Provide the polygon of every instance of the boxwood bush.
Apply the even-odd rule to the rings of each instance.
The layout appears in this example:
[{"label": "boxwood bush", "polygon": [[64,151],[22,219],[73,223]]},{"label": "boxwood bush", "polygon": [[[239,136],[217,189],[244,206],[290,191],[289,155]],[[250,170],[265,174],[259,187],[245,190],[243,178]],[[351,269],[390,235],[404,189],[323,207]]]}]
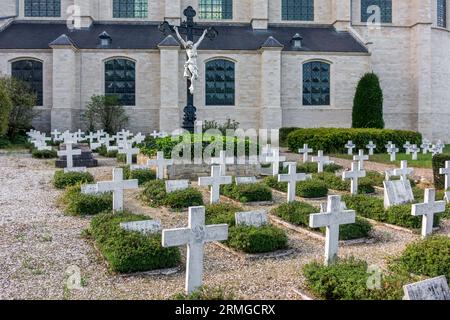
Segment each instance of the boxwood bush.
[{"label": "boxwood bush", "polygon": [[[314,162],[308,162],[306,163],[298,163],[297,166],[297,172],[300,173],[317,173],[318,169],[318,164]],[[326,172],[330,173],[334,173],[343,169],[343,167],[337,164],[331,163],[330,164],[324,165],[323,171]],[[288,173],[288,167],[282,168],[280,166],[280,173]]]},{"label": "boxwood bush", "polygon": [[436,189],[444,189],[445,187],[445,176],[440,174],[439,173],[439,169],[445,167],[445,163],[446,161],[450,161],[450,154],[438,154],[434,156],[433,156],[432,160],[433,176],[434,185]]},{"label": "boxwood bush", "polygon": [[112,158],[116,158],[118,153],[118,151],[116,150],[111,151],[107,151],[107,150],[106,146],[102,145],[102,146],[96,149],[96,152],[98,152],[98,154],[104,157]]},{"label": "boxwood bush", "polygon": [[288,134],[288,146],[291,151],[296,152],[306,143],[315,150],[322,150],[326,153],[341,153],[345,151],[344,147],[348,140],[352,140],[357,149],[364,149],[371,139],[377,146],[375,152],[380,153],[386,152],[384,146],[390,141],[399,146],[403,145],[405,141],[409,141],[413,144],[421,145],[422,137],[420,133],[411,131],[380,129],[360,129],[338,128],[300,128]]},{"label": "boxwood bush", "polygon": [[202,193],[198,190],[194,188],[190,187],[184,190],[178,190],[173,192],[167,193],[165,186],[165,181],[161,180],[154,180],[146,183],[143,186],[144,189],[141,194],[141,199],[148,204],[153,207],[164,206],[177,210],[187,208],[191,206],[198,206],[203,205],[203,200]]},{"label": "boxwood bush", "polygon": [[271,189],[267,185],[262,183],[246,184],[241,184],[237,185],[234,181],[232,184],[228,185],[221,186],[221,193],[226,196],[241,202],[246,203],[251,202],[268,201],[272,201],[272,193]]},{"label": "boxwood bush", "polygon": [[383,187],[383,183],[385,179],[385,176],[382,174],[376,171],[366,171],[366,178],[371,180],[373,186]]},{"label": "boxwood bush", "polygon": [[180,254],[179,249],[174,247],[168,248],[163,248],[161,244],[161,234],[149,235],[145,235],[138,232],[131,232],[123,230],[120,226],[120,223],[125,222],[148,220],[148,217],[124,212],[119,213],[105,213],[97,216],[92,219],[89,231],[90,236],[93,238],[100,251],[108,262],[109,266],[112,271],[122,273],[141,272],[175,267],[180,264]]},{"label": "boxwood bush", "polygon": [[50,159],[57,158],[57,151],[55,150],[41,150],[35,149],[33,148],[31,152],[33,158],[42,159]]},{"label": "boxwood bush", "polygon": [[339,191],[349,191],[350,189],[350,181],[348,180],[344,180],[343,181],[342,176],[338,176],[337,177],[335,173],[324,172],[322,173],[318,173],[313,175],[313,179],[321,180],[322,181],[331,189]]},{"label": "boxwood bush", "polygon": [[262,253],[271,252],[287,248],[287,236],[284,230],[271,225],[266,225],[258,228],[250,226],[237,226],[235,223],[235,213],[238,212],[244,211],[241,207],[224,203],[220,204],[210,205],[206,206],[206,220],[207,224],[220,224],[225,223],[229,225],[229,237],[227,241],[224,241],[225,244],[233,249],[247,253]]},{"label": "boxwood bush", "polygon": [[140,187],[142,185],[149,181],[155,180],[156,178],[156,173],[154,170],[148,169],[142,169],[130,170],[130,165],[125,165],[127,166],[121,166],[122,170],[123,168],[124,179],[137,179]]},{"label": "boxwood bush", "polygon": [[[296,195],[301,197],[308,198],[318,198],[325,197],[328,193],[328,189],[326,183],[321,180],[317,179],[310,179],[312,180],[302,181],[297,183],[296,190]],[[287,192],[287,182],[279,182],[277,177],[270,176],[263,179],[263,183],[272,188],[278,190],[282,192]]]},{"label": "boxwood bush", "polygon": [[55,172],[53,180],[53,184],[56,188],[60,189],[64,189],[68,186],[73,186],[77,184],[87,184],[92,183],[95,181],[93,175],[88,172],[67,172],[66,174],[63,170],[59,170]]},{"label": "boxwood bush", "polygon": [[[277,207],[271,210],[271,214],[279,217],[284,220],[293,224],[299,226],[309,229],[309,215],[320,212],[320,209],[303,202],[292,202],[290,203],[284,203]],[[372,225],[364,218],[357,217],[355,224],[340,225],[340,232],[339,236],[340,240],[347,240],[358,239],[367,237],[372,229]],[[319,229],[311,229],[325,233],[325,228],[321,228]]]},{"label": "boxwood bush", "polygon": [[89,215],[95,215],[105,211],[112,211],[112,201],[113,201],[111,193],[104,193],[96,195],[86,194],[81,193],[80,185],[75,185],[77,186],[68,187],[62,197],[61,201],[65,208],[64,211],[67,215],[75,216],[82,215],[80,216]]}]

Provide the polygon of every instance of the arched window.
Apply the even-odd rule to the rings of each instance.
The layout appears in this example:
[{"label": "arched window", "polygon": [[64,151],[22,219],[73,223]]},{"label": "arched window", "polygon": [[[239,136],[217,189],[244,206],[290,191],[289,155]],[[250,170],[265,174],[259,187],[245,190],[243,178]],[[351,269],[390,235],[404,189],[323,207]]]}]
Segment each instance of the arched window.
[{"label": "arched window", "polygon": [[206,105],[235,105],[235,63],[231,61],[223,59],[216,59],[207,62],[206,65],[205,79],[206,91]]},{"label": "arched window", "polygon": [[202,19],[220,20],[223,19],[233,19],[233,0],[199,0],[199,18]]},{"label": "arched window", "polygon": [[446,28],[447,26],[447,0],[437,0],[437,26],[439,27]]},{"label": "arched window", "polygon": [[314,21],[314,0],[282,0],[282,20],[293,20],[310,21]]},{"label": "arched window", "polygon": [[317,61],[314,61],[303,64],[303,105],[330,105],[330,64],[325,62]]},{"label": "arched window", "polygon": [[135,106],[135,62],[127,59],[112,59],[105,62],[105,95],[115,95],[123,106]]},{"label": "arched window", "polygon": [[148,0],[113,0],[113,18],[146,18],[148,14]]},{"label": "arched window", "polygon": [[61,0],[25,0],[24,5],[24,11],[26,17],[61,17]]},{"label": "arched window", "polygon": [[380,21],[376,21],[374,22],[387,23],[392,23],[392,0],[361,0],[361,22],[367,22],[369,18],[377,12],[374,6],[379,9],[380,15]]},{"label": "arched window", "polygon": [[25,59],[23,60],[19,60],[12,63],[12,77],[19,79],[25,82],[33,89],[37,97],[36,106],[43,106],[43,66],[42,62],[34,60]]}]

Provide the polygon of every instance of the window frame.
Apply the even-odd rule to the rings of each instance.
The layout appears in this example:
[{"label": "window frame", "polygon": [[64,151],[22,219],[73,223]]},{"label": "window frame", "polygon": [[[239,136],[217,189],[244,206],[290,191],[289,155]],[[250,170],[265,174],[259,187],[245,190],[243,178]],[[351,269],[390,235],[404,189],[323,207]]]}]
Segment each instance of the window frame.
[{"label": "window frame", "polygon": [[[237,99],[236,80],[236,75],[237,63],[235,60],[224,57],[215,57],[209,59],[204,62],[204,105],[207,107],[235,107]],[[217,102],[212,102],[208,99],[208,95],[215,94],[222,94],[226,95],[232,93],[226,92],[221,93],[219,92],[208,92],[208,84],[212,82],[208,80],[208,65],[219,61],[223,61],[227,64],[233,66],[233,78],[232,82],[233,84],[232,99],[221,103]],[[226,81],[222,81],[225,82],[224,89],[226,89],[227,84],[225,83],[229,83],[232,81]],[[228,71],[224,70],[224,74]],[[224,69],[227,67],[224,65]],[[214,80],[214,84],[217,82]],[[214,71],[217,72],[217,70]],[[226,76],[226,74],[223,75]]]},{"label": "window frame", "polygon": [[436,25],[437,27],[447,29],[448,25],[447,21],[448,17],[448,5],[447,0],[437,0],[436,3]]},{"label": "window frame", "polygon": [[[108,80],[107,70],[107,64],[114,61],[122,60],[128,63],[131,62],[134,66],[134,81],[128,80],[123,80],[120,82],[134,82],[134,89],[132,103],[124,103],[123,99],[118,97],[119,100],[124,107],[136,107],[137,93],[137,61],[131,58],[127,57],[119,56],[114,56],[116,57],[111,57],[103,60],[103,83],[104,96],[108,96],[120,94],[126,94],[130,95],[131,93],[108,92],[108,83],[121,81],[119,80]],[[115,69],[112,71],[116,71]],[[126,69],[122,71],[126,71]]]},{"label": "window frame", "polygon": [[[315,0],[281,0],[281,21],[300,21],[315,22]],[[297,8],[301,8],[301,10],[306,8],[306,12],[299,12],[289,13],[289,8],[293,8],[291,7]]]},{"label": "window frame", "polygon": [[[35,92],[37,96],[36,105],[34,106],[39,107],[43,107],[44,105],[44,63],[42,60],[30,57],[22,57],[10,61],[11,73],[11,77],[17,79],[24,81],[24,82],[29,84],[30,86]],[[18,77],[14,76],[15,71],[13,66],[17,63],[23,62],[25,61],[29,61],[34,63],[32,64],[39,64],[41,68],[41,72],[39,81],[33,81],[30,85],[30,81],[26,80],[21,77]],[[35,82],[39,83],[40,81],[40,88],[36,89],[35,85],[32,83],[37,83]]]},{"label": "window frame", "polygon": [[[381,19],[380,23],[383,24],[392,24],[394,17],[393,19],[394,10],[393,1],[391,0],[360,0],[360,19],[361,23],[367,23],[367,21],[370,16],[371,15],[367,13],[367,10],[368,6],[373,5],[378,5],[375,3],[369,4],[366,6],[366,2],[378,2],[381,4],[390,4],[390,8],[386,6],[379,5],[379,6],[381,10],[380,15],[381,13]],[[390,14],[388,17],[386,20],[387,14],[385,11],[383,14],[383,9],[388,10],[389,8]]]},{"label": "window frame", "polygon": [[[305,107],[330,107],[333,105],[332,76],[332,68],[333,64],[331,61],[319,59],[313,59],[302,62],[301,67],[301,105]],[[305,93],[305,66],[316,63],[324,64],[328,66],[328,100],[322,103],[312,103],[312,96],[313,92]],[[307,94],[311,95],[311,104],[305,103],[305,95]],[[322,92],[319,94],[324,95],[324,93]],[[312,78],[312,74],[310,80],[310,82]]]},{"label": "window frame", "polygon": [[[53,18],[62,16],[62,11],[61,0],[24,0],[23,3],[24,7],[23,8],[23,13],[25,18]],[[54,14],[49,14],[50,10],[48,7],[52,5],[57,8],[50,11]],[[33,11],[34,6],[38,6],[37,11],[35,10]],[[45,12],[41,11],[43,6],[45,7]],[[39,4],[33,4],[37,2]]]},{"label": "window frame", "polygon": [[[234,14],[234,5],[233,0],[198,0],[198,16],[200,20],[212,21],[229,20],[233,20]],[[219,6],[218,1],[222,1],[221,6],[222,6],[221,11],[214,11],[214,6]],[[222,15],[219,17],[214,17],[214,15],[220,14]],[[204,9],[208,7],[212,7],[208,10]],[[202,2],[208,2],[203,4]]]},{"label": "window frame", "polygon": [[[111,6],[112,18],[115,19],[147,19],[149,14],[149,7],[148,0],[112,0],[111,2]],[[121,2],[126,2],[125,6],[129,6],[132,4],[128,2],[134,2],[134,8],[132,9],[134,13],[132,17],[130,14],[131,10],[131,8],[129,13],[127,8],[125,11],[128,14],[122,15],[121,13],[125,12],[124,11],[119,9],[121,5],[123,5]],[[137,5],[145,6],[145,8],[141,8],[140,10],[136,11],[136,6],[139,6]],[[119,6],[118,11],[116,11],[116,5]],[[140,15],[136,15],[136,12],[140,12]],[[135,2],[139,2],[138,4]]]}]

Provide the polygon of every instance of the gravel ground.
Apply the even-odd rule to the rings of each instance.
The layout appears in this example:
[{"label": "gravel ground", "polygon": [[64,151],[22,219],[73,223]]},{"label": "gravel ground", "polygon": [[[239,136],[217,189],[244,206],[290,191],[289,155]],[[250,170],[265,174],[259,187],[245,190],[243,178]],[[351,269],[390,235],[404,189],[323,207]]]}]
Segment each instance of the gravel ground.
[{"label": "gravel ground", "polygon": [[[81,237],[81,232],[89,226],[89,218],[65,217],[56,204],[61,192],[54,189],[50,182],[55,171],[52,161],[36,160],[24,155],[1,155],[0,160],[0,262],[0,299],[166,299],[184,288],[184,268],[178,273],[168,276],[131,275],[126,277],[110,273],[102,259],[89,242]],[[280,259],[264,259],[253,261],[243,259],[212,244],[205,246],[205,268],[204,283],[209,286],[220,286],[229,289],[239,299],[301,299],[292,289],[302,288],[304,279],[301,274],[301,266],[314,259],[322,259],[324,243],[294,232],[288,232],[290,246],[296,253]],[[374,231],[377,243],[346,246],[340,248],[340,256],[355,256],[383,267],[389,257],[399,253],[410,242],[416,240],[419,236],[378,225]],[[164,227],[187,226],[187,212],[173,212],[164,208],[150,208],[141,204],[137,198],[139,191],[126,192],[125,207],[133,212],[162,220]],[[111,179],[111,169],[116,161],[109,159],[100,159],[101,167],[89,169],[99,180]],[[76,265],[81,271],[82,289],[67,290],[67,269]],[[282,202],[284,197],[277,195],[276,203]],[[207,190],[202,189],[206,201],[209,195]]]}]

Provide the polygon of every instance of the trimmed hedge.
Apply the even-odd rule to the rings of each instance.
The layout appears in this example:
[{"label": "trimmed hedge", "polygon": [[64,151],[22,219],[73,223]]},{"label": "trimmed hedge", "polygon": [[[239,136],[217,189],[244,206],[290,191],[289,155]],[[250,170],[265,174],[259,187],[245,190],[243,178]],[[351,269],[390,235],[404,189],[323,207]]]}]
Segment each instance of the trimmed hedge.
[{"label": "trimmed hedge", "polygon": [[390,141],[399,146],[403,145],[405,141],[409,141],[413,144],[421,145],[422,139],[422,134],[413,131],[378,129],[357,129],[335,128],[302,128],[291,132],[288,136],[288,146],[291,151],[296,152],[306,143],[315,150],[322,150],[326,153],[341,153],[345,152],[345,144],[351,139],[356,146],[356,149],[364,149],[368,142],[372,140],[377,146],[375,152],[380,153],[386,152],[384,146]]},{"label": "trimmed hedge", "polygon": [[166,206],[170,208],[179,210],[193,206],[199,206],[203,205],[203,198],[202,193],[198,190],[194,188],[190,187],[184,190],[178,190],[173,192],[167,193],[164,180],[154,180],[146,183],[143,186],[144,189],[141,194],[141,199],[148,204],[153,207]]},{"label": "trimmed hedge", "polygon": [[88,172],[69,172],[65,173],[63,170],[59,170],[55,172],[53,180],[53,184],[56,188],[61,189],[63,189],[69,186],[73,186],[79,184],[79,183],[83,184],[87,184],[92,183],[95,181],[93,175]]},{"label": "trimmed hedge", "polygon": [[118,151],[117,150],[111,151],[107,151],[107,150],[106,146],[102,145],[102,146],[96,149],[96,152],[98,152],[98,154],[104,157],[111,158],[116,158],[118,153]]},{"label": "trimmed hedge", "polygon": [[[317,173],[318,169],[318,164],[314,162],[309,162],[305,163],[297,163],[297,172],[300,173]],[[334,173],[343,169],[343,167],[337,164],[332,163],[324,165],[323,171],[329,173]],[[280,166],[280,173],[284,173],[287,174],[288,172],[288,167],[282,168]]]},{"label": "trimmed hedge", "polygon": [[228,185],[221,186],[221,193],[228,197],[244,203],[252,202],[267,201],[272,201],[272,192],[270,188],[265,184],[261,183],[247,184],[241,184],[237,185],[234,181],[232,184]]},{"label": "trimmed hedge", "polygon": [[[286,221],[299,226],[310,229],[309,224],[309,218],[310,214],[319,213],[320,209],[303,202],[293,202],[289,203],[284,203],[270,211],[273,215],[277,216]],[[372,229],[372,225],[365,219],[357,217],[355,224],[340,225],[340,232],[339,236],[340,240],[347,240],[358,239],[367,237]],[[326,231],[324,227],[319,230],[323,233]],[[320,229],[312,229],[317,231]]]},{"label": "trimmed hedge", "polygon": [[65,206],[64,212],[68,215],[75,216],[95,215],[105,211],[112,211],[112,206],[113,198],[111,193],[104,193],[96,195],[86,194],[81,193],[80,185],[76,185],[67,188],[61,199],[62,204]]},{"label": "trimmed hedge", "polygon": [[35,149],[33,148],[31,152],[33,158],[42,159],[50,159],[57,158],[57,151],[53,150],[41,150]]},{"label": "trimmed hedge", "polygon": [[125,165],[127,166],[121,166],[122,170],[123,168],[124,179],[137,179],[140,187],[142,185],[149,181],[155,180],[156,178],[156,171],[149,169],[142,169],[130,170],[130,165]]},{"label": "trimmed hedge", "polygon": [[209,205],[206,208],[206,224],[220,224],[225,223],[229,225],[229,237],[227,241],[224,241],[225,244],[233,249],[247,253],[262,253],[271,252],[287,248],[287,236],[284,230],[271,225],[266,225],[258,228],[249,226],[236,226],[235,221],[235,213],[237,212],[246,211],[240,207],[235,205],[224,203]]},{"label": "trimmed hedge", "polygon": [[441,190],[445,188],[445,176],[440,174],[439,173],[439,169],[445,167],[445,161],[450,161],[450,154],[438,154],[434,156],[433,156],[432,160],[433,174],[433,179],[435,188]]},{"label": "trimmed hedge", "polygon": [[148,220],[148,217],[141,215],[136,215],[125,212],[122,213],[107,213],[99,215],[93,218],[90,226],[89,233],[95,241],[97,246],[102,254],[108,262],[109,267],[112,271],[122,273],[141,272],[175,267],[180,264],[180,253],[178,248],[163,248],[161,244],[161,234],[149,235],[145,235],[138,232],[132,232],[126,231],[120,228],[120,223],[125,222]]},{"label": "trimmed hedge", "polygon": [[288,147],[288,135],[292,132],[300,128],[296,127],[287,127],[285,128],[281,128],[279,131],[279,142],[281,147]]},{"label": "trimmed hedge", "polygon": [[[303,181],[297,183],[296,188],[296,195],[300,197],[309,198],[320,198],[325,197],[328,193],[328,189],[326,185],[323,181],[316,179],[309,180]],[[278,177],[268,176],[263,179],[263,183],[270,187],[283,192],[287,192],[287,182],[278,182]]]},{"label": "trimmed hedge", "polygon": [[352,118],[352,128],[377,128],[384,129],[383,110],[383,92],[381,88],[378,76],[374,72],[364,74],[358,83],[353,103]]}]

